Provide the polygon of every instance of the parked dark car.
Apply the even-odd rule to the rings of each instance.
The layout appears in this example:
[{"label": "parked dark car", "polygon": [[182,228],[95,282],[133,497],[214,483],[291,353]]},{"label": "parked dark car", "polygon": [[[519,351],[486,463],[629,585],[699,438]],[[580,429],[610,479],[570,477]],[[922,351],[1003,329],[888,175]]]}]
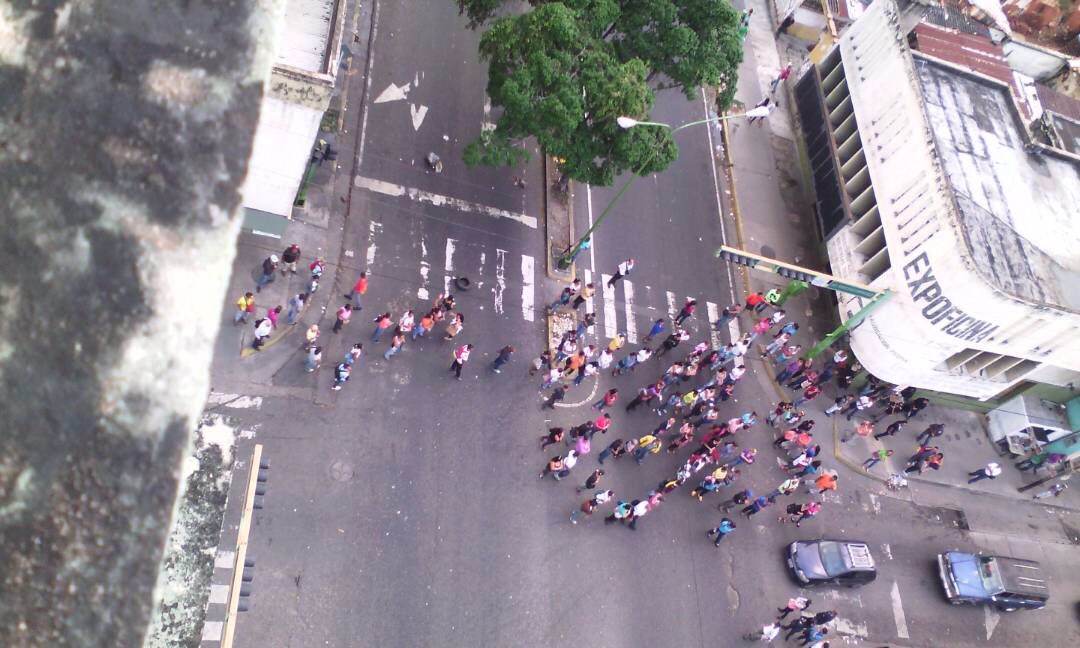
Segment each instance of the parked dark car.
[{"label": "parked dark car", "polygon": [[1021,609],[1038,609],[1044,607],[1049,597],[1048,584],[1038,562],[1022,559],[954,551],[937,555],[939,571],[946,596],[951,603],[990,604],[1003,611],[1013,611]]},{"label": "parked dark car", "polygon": [[866,543],[855,541],[821,539],[809,541],[797,541],[790,544],[788,550],[787,565],[794,578],[803,585],[831,584],[850,587],[860,586],[875,580],[877,574],[874,560]]}]

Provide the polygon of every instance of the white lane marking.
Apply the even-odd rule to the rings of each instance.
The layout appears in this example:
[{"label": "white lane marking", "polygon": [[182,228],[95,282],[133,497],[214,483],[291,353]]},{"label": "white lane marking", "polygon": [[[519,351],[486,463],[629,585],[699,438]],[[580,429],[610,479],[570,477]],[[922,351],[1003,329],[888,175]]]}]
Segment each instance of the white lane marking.
[{"label": "white lane marking", "polygon": [[986,640],[989,641],[1000,619],[1000,613],[990,605],[984,605],[985,617]]},{"label": "white lane marking", "polygon": [[677,313],[676,298],[675,294],[670,291],[666,291],[667,309],[669,320],[674,321]]},{"label": "white lane marking", "polygon": [[410,90],[410,83],[399,86],[391,82],[379,95],[373,102],[377,104],[394,101],[405,100]]},{"label": "white lane marking", "polygon": [[[368,120],[369,110],[362,110],[363,114],[360,135],[360,142],[357,157],[356,167],[360,169],[363,160],[366,143],[366,128]],[[371,39],[369,43],[369,51],[373,51],[377,40],[379,13],[379,3],[375,2],[373,10],[372,21]],[[371,85],[373,77],[373,56],[367,56],[365,75],[366,79],[365,86],[364,97],[370,97]]]},{"label": "white lane marking", "polygon": [[636,323],[634,318],[633,305],[634,296],[632,282],[626,278],[621,281],[624,288],[624,301],[626,321],[626,331],[627,341],[634,344],[637,344],[637,336]]},{"label": "white lane marking", "polygon": [[615,336],[617,329],[616,312],[616,308],[614,296],[614,290],[608,286],[609,275],[601,273],[602,290],[602,294],[604,305],[604,322],[605,338],[609,339]]},{"label": "white lane marking", "polygon": [[[716,151],[712,131],[714,127],[720,128],[719,122],[711,122],[706,126],[709,146],[709,156],[714,184],[714,192],[720,224],[721,242],[726,245],[727,240],[723,214],[719,176],[716,164]],[[733,304],[735,300],[735,281],[730,263],[724,263],[729,283],[730,294]],[[702,87],[702,98],[705,116],[712,117],[705,93]]]},{"label": "white lane marking", "polygon": [[215,558],[214,566],[218,569],[232,569],[235,561],[235,551],[219,551]]},{"label": "white lane marking", "polygon": [[503,298],[503,293],[505,289],[505,278],[504,276],[506,255],[507,251],[497,248],[496,266],[495,271],[496,284],[492,290],[494,294],[494,311],[499,314],[504,313]]},{"label": "white lane marking", "polygon": [[741,338],[741,332],[738,320],[737,318],[734,318],[728,322],[728,329],[730,337],[730,341],[733,342]]},{"label": "white lane marking", "polygon": [[211,392],[208,397],[207,405],[222,405],[229,408],[238,409],[260,408],[263,401],[262,397],[241,396],[241,395],[216,392]]},{"label": "white lane marking", "polygon": [[357,175],[354,180],[355,186],[381,194],[394,197],[405,197],[414,201],[452,208],[462,212],[482,214],[494,218],[503,218],[515,221],[534,229],[538,228],[536,217],[521,213],[514,212],[437,194],[414,188],[410,188],[384,181]]},{"label": "white lane marking", "polygon": [[902,605],[898,584],[894,581],[892,585],[891,594],[893,613],[897,631],[897,636],[904,639],[910,638]]},{"label": "white lane marking", "polygon": [[228,602],[229,585],[223,584],[211,584],[208,602],[214,604],[224,604]]},{"label": "white lane marking", "polygon": [[428,111],[428,107],[423,105],[410,104],[410,114],[413,127],[414,127],[414,131],[418,131],[422,124]]},{"label": "white lane marking", "polygon": [[219,621],[205,621],[203,626],[201,640],[203,641],[220,642],[223,630],[223,622]]},{"label": "white lane marking", "polygon": [[369,225],[369,229],[368,246],[366,252],[366,263],[369,268],[374,264],[377,247],[375,243],[375,239],[382,229],[382,225],[372,220]]},{"label": "white lane marking", "polygon": [[444,296],[450,294],[450,284],[453,277],[453,257],[455,249],[455,240],[447,237],[445,249],[444,276],[444,287],[443,292]]},{"label": "white lane marking", "polygon": [[479,268],[477,274],[477,288],[482,287],[483,283],[483,273],[486,263],[486,252],[481,251],[480,256],[480,263]]},{"label": "white lane marking", "polygon": [[417,290],[417,298],[425,302],[429,297],[429,292],[427,287],[429,284],[429,279],[430,265],[427,258],[427,252],[426,241],[423,235],[421,235],[420,242],[421,251],[420,266],[420,270],[421,280],[420,285]]},{"label": "white lane marking", "polygon": [[708,322],[711,346],[715,349],[720,347],[720,339],[714,323],[719,319],[719,310],[717,304],[707,300],[706,304],[708,317]]},{"label": "white lane marking", "polygon": [[[586,299],[585,305],[586,307],[586,313],[594,313],[593,296],[591,296]],[[584,281],[586,285],[593,282],[592,275],[592,271],[589,269],[584,269]]]},{"label": "white lane marking", "polygon": [[533,257],[526,255],[522,255],[521,260],[522,286],[522,312],[525,320],[530,322],[534,321],[534,261]]}]

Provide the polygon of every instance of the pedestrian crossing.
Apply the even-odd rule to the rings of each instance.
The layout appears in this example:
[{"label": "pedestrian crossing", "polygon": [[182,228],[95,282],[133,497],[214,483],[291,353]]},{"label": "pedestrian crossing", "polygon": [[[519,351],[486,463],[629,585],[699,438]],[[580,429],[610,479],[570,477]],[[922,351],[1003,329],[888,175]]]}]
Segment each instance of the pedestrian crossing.
[{"label": "pedestrian crossing", "polygon": [[[430,303],[439,292],[456,294],[465,310],[475,309],[469,304],[480,301],[479,310],[503,318],[519,318],[526,322],[542,321],[548,307],[556,298],[563,284],[549,284],[545,294],[537,295],[537,282],[545,279],[535,257],[509,250],[510,245],[498,240],[466,240],[461,234],[447,235],[429,229],[395,237],[387,234],[383,223],[372,221],[368,229],[368,240],[362,255],[369,273],[381,283],[386,279],[398,281],[417,300]],[[668,317],[667,333],[684,300],[675,291],[660,289],[624,277],[610,286],[612,275],[581,268],[581,280],[595,285],[597,291],[586,300],[581,312],[594,312],[597,320],[594,332],[607,340],[622,332],[630,344],[641,344],[653,321],[666,313]],[[722,307],[715,302],[699,299],[705,305],[684,325],[691,333],[695,342],[707,339],[715,348],[726,340],[711,324],[718,318]],[[466,293],[454,286],[456,278],[467,278],[472,286]],[[737,329],[728,334],[737,336]]]}]

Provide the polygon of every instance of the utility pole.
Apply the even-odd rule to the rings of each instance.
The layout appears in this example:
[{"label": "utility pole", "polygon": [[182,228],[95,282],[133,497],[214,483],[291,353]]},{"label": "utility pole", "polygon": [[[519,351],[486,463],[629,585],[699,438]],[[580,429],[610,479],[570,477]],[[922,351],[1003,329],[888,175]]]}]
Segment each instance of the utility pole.
[{"label": "utility pole", "polygon": [[851,315],[838,327],[804,353],[803,358],[812,358],[828,347],[845,332],[855,327],[892,296],[893,292],[889,289],[877,290],[860,283],[840,279],[828,274],[758,255],[725,245],[716,250],[715,255],[729,262],[746,266],[755,269],[774,273],[794,281],[799,281],[836,292],[854,295],[863,299],[870,299],[857,312]]}]

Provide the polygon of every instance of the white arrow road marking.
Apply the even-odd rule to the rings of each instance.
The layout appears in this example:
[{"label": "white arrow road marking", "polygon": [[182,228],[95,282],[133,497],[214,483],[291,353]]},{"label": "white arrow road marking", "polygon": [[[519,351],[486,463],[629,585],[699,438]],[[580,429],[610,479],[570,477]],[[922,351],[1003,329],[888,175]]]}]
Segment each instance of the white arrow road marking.
[{"label": "white arrow road marking", "polygon": [[534,229],[538,228],[536,217],[521,213],[513,212],[421,190],[361,176],[356,176],[353,181],[355,186],[381,194],[396,197],[406,197],[414,201],[423,202],[437,206],[445,206],[462,212],[482,214],[494,218],[504,218],[515,221]]},{"label": "white arrow road marking", "polygon": [[891,591],[891,595],[894,618],[897,630],[897,636],[904,639],[910,639],[898,585],[894,580]]},{"label": "white arrow road marking", "polygon": [[1000,619],[1000,613],[998,612],[989,605],[984,605],[985,615],[986,640],[989,641]]},{"label": "white arrow road marking", "polygon": [[401,86],[391,83],[374,101],[374,103],[380,103],[403,100],[407,98],[410,87],[408,83]]},{"label": "white arrow road marking", "polygon": [[410,112],[414,131],[418,131],[423,122],[428,110],[428,107],[423,105],[410,104]]}]

